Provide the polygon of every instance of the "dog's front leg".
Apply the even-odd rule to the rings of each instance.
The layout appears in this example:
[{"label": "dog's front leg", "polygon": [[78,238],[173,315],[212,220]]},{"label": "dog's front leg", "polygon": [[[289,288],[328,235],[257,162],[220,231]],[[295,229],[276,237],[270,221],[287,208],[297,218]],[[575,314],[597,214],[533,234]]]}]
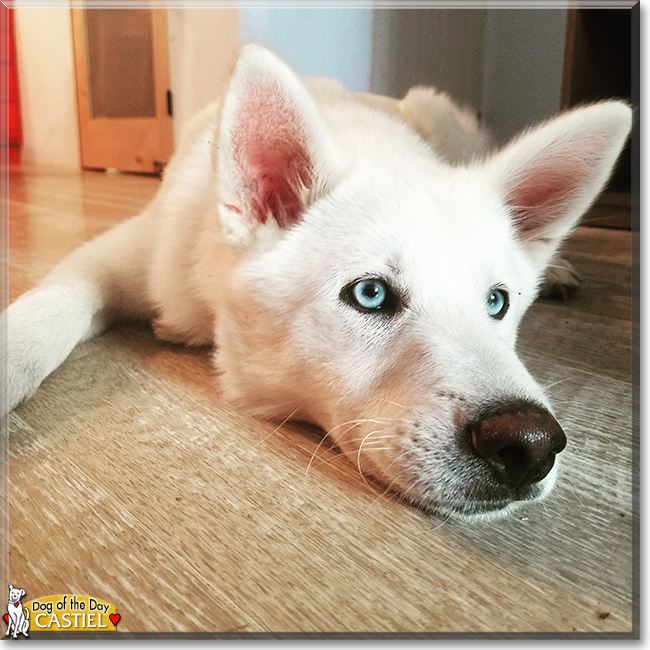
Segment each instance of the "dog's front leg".
[{"label": "dog's front leg", "polygon": [[543,298],[555,300],[567,300],[573,295],[582,281],[579,275],[573,266],[565,258],[558,258],[548,267],[540,295]]},{"label": "dog's front leg", "polygon": [[3,354],[7,372],[7,403],[0,405],[0,411],[8,412],[34,393],[43,380],[63,362],[77,344],[102,332],[111,321],[118,317],[149,316],[148,281],[148,262],[150,258],[151,236],[147,229],[151,216],[145,213],[120,225],[83,246],[61,262],[39,285],[22,296],[3,313],[8,333],[6,349]]}]

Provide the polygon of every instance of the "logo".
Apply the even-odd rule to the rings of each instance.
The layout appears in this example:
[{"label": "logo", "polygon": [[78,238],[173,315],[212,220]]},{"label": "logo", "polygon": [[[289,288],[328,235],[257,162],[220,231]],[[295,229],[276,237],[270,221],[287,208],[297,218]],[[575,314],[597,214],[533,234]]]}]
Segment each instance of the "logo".
[{"label": "logo", "polygon": [[103,600],[85,595],[71,594],[52,595],[32,600],[22,605],[21,598],[26,595],[25,589],[15,589],[13,585],[9,585],[8,613],[3,616],[7,626],[6,636],[12,634],[15,639],[21,634],[28,638],[30,632],[39,631],[56,632],[60,631],[101,632],[115,632],[122,615],[117,613],[115,606]]},{"label": "logo", "polygon": [[26,593],[24,589],[14,588],[12,584],[9,584],[8,610],[7,614],[3,615],[8,627],[5,636],[9,636],[11,632],[14,640],[21,634],[28,638],[29,622],[29,610],[21,604],[21,599]]}]

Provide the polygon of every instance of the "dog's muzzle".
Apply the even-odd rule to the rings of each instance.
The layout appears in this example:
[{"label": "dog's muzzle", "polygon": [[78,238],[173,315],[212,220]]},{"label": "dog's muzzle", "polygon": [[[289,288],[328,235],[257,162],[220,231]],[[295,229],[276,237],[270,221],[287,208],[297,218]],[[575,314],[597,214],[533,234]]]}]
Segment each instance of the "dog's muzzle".
[{"label": "dog's muzzle", "polygon": [[566,438],[562,429],[553,416],[545,409],[531,402],[516,400],[494,406],[484,411],[480,416],[469,428],[473,450],[486,462],[498,483],[513,489],[520,490],[542,480],[551,470],[555,461],[555,456],[566,447]]}]

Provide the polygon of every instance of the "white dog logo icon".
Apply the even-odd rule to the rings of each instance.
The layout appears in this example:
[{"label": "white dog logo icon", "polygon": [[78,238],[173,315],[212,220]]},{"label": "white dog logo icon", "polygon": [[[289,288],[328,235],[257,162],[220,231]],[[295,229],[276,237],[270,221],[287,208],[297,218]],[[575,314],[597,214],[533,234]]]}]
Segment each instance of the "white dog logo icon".
[{"label": "white dog logo icon", "polygon": [[29,622],[29,610],[21,605],[21,597],[26,594],[24,589],[15,589],[12,584],[9,584],[8,613],[7,623],[8,627],[5,636],[9,636],[13,628],[13,639],[17,638],[18,634],[22,634],[28,638]]}]

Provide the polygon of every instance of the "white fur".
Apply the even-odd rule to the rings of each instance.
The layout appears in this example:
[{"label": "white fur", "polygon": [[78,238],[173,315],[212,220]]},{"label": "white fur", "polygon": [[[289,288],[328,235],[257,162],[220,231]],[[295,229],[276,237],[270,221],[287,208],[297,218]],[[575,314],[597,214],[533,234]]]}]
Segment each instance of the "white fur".
[{"label": "white fur", "polygon": [[[606,102],[568,112],[527,133],[487,159],[489,139],[473,119],[435,91],[418,88],[401,101],[354,94],[331,80],[300,81],[282,61],[262,48],[247,45],[238,59],[223,104],[207,108],[192,123],[167,171],[160,192],[143,214],[83,246],[9,309],[9,410],[31,395],[79,341],[96,334],[115,317],[141,315],[152,318],[159,337],[189,344],[215,343],[226,396],[257,416],[276,419],[299,418],[318,423],[361,469],[423,507],[459,516],[510,511],[506,500],[485,503],[475,495],[484,480],[480,466],[458,450],[457,431],[486,404],[506,398],[524,398],[549,407],[544,394],[514,353],[518,324],[535,297],[546,267],[560,244],[604,186],[630,130],[632,110],[621,102]],[[405,308],[390,318],[360,312],[341,299],[342,288],[358,278],[383,276],[409,297]],[[486,294],[497,284],[508,287],[511,309],[501,322],[487,316]],[[287,184],[264,167],[267,152],[295,174]],[[550,491],[556,469],[521,498],[538,499]],[[269,182],[268,203],[259,202],[263,184]]]}]

